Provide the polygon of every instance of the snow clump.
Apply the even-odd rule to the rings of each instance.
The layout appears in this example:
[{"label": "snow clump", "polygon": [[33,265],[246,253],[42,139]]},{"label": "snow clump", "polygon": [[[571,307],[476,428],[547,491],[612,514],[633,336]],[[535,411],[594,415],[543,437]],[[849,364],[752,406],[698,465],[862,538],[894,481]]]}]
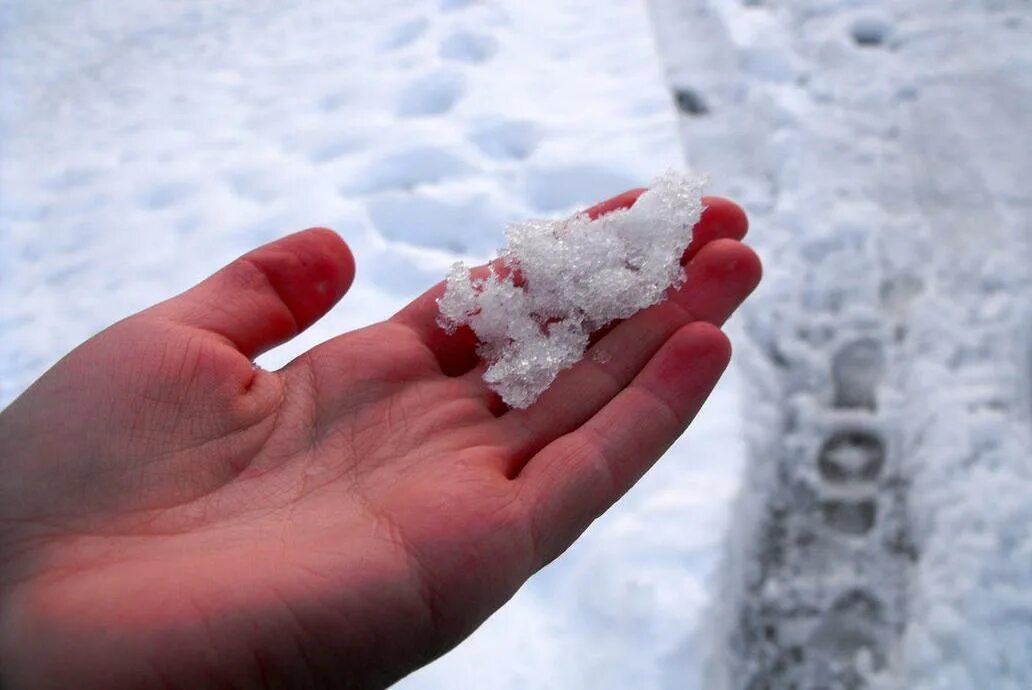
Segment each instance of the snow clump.
[{"label": "snow clump", "polygon": [[528,408],[560,373],[583,358],[592,332],[663,300],[667,289],[679,287],[686,278],[680,260],[692,239],[692,229],[703,213],[702,192],[706,179],[697,175],[668,172],[655,181],[629,209],[619,209],[592,220],[585,212],[562,220],[527,220],[506,229],[506,245],[483,275],[475,275],[461,262],[454,264],[439,302],[439,325],[450,333],[467,324],[479,339],[477,354],[489,364],[482,378],[512,408]]}]

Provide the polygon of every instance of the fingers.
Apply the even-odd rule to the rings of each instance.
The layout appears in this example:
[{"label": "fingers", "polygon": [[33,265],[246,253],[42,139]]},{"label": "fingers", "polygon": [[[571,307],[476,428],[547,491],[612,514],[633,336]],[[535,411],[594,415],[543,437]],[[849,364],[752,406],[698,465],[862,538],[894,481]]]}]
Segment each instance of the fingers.
[{"label": "fingers", "polygon": [[293,234],[247,253],[188,291],[153,308],[153,312],[187,325],[215,333],[229,339],[247,358],[252,358],[293,337],[322,317],[345,293],[353,281],[355,270],[354,259],[346,243],[332,230],[316,228]]},{"label": "fingers", "polygon": [[570,369],[563,371],[535,403],[525,410],[512,410],[498,420],[505,437],[511,439],[511,455],[501,460],[506,464],[502,469],[508,476],[515,476],[525,460],[554,439],[577,428],[611,400],[630,382],[672,335],[687,324],[697,321],[720,325],[725,321],[758,284],[762,270],[759,260],[752,250],[734,240],[722,239],[707,244],[686,267],[687,281],[665,301],[641,312],[618,324],[592,346],[583,360]]},{"label": "fingers", "polygon": [[624,494],[665,451],[690,423],[713,388],[730,359],[730,343],[715,326],[699,322],[682,327],[667,341],[629,385],[579,428],[548,445],[530,461],[516,480],[534,529],[539,565],[543,566],[560,554],[596,518]]},{"label": "fingers", "polygon": [[[391,320],[405,325],[414,330],[419,338],[434,355],[444,373],[453,376],[467,372],[475,366],[478,360],[475,352],[476,338],[470,329],[462,327],[453,334],[447,334],[437,325],[438,308],[437,301],[444,293],[445,284],[441,282],[419,297],[395,315]],[[745,236],[748,224],[744,211],[731,201],[717,197],[705,197],[703,201],[706,207],[700,220],[693,230],[693,240],[682,261],[687,261],[693,257],[707,244],[721,238],[740,240]],[[615,210],[632,206],[645,189],[630,190],[590,208],[586,212],[593,218]],[[474,276],[485,276],[488,272],[487,267],[480,267],[473,270]]]},{"label": "fingers", "polygon": [[639,196],[646,191],[646,188],[636,188],[624,192],[607,200],[601,202],[585,210],[585,213],[593,220],[600,216],[616,210],[630,208],[636,201]]},{"label": "fingers", "polygon": [[[435,356],[443,373],[451,376],[463,374],[475,366],[478,360],[474,350],[478,339],[468,327],[458,328],[454,334],[447,334],[437,323],[438,307],[437,301],[444,293],[445,285],[442,281],[412,302],[394,316],[392,320],[411,327]],[[592,218],[622,208],[630,208],[645,188],[630,190],[598,204],[584,211]],[[473,278],[485,277],[490,274],[487,265],[472,269]],[[497,261],[492,263],[497,269],[502,265]]]},{"label": "fingers", "polygon": [[705,197],[703,200],[705,208],[699,222],[693,230],[693,238],[687,250],[682,263],[686,263],[701,251],[709,243],[719,239],[726,239],[741,240],[746,236],[748,229],[748,219],[743,209],[730,200],[719,197]]},{"label": "fingers", "polygon": [[[442,372],[450,377],[464,373],[474,366],[478,360],[475,350],[477,339],[472,330],[464,326],[459,328],[453,333],[447,333],[436,323],[439,311],[437,300],[445,293],[445,282],[441,281],[413,301],[392,317],[390,321],[403,325],[413,330],[417,337],[430,351],[437,361]],[[472,278],[485,278],[489,273],[488,266],[480,266],[471,270]]]}]

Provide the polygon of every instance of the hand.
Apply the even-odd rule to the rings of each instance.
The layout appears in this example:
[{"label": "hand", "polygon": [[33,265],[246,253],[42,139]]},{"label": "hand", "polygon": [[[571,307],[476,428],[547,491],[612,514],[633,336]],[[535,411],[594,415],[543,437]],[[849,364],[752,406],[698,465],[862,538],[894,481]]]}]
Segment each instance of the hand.
[{"label": "hand", "polygon": [[[322,228],[299,233],[252,251],[187,292],[110,327],[66,356],[0,415],[0,685],[6,688],[384,687],[453,647],[510,597],[528,577],[553,559],[642,475],[693,418],[729,360],[729,344],[718,327],[759,282],[760,262],[744,244],[745,215],[727,200],[711,199],[687,255],[687,283],[666,301],[610,328],[592,347],[599,352],[564,373],[530,409],[507,411],[482,382],[469,330],[448,336],[434,324],[440,284],[385,322],[334,338],[273,373],[251,365],[256,356],[295,335],[323,315],[347,290],[355,273],[352,256],[340,237]],[[638,189],[591,209],[596,214],[633,203]]]}]

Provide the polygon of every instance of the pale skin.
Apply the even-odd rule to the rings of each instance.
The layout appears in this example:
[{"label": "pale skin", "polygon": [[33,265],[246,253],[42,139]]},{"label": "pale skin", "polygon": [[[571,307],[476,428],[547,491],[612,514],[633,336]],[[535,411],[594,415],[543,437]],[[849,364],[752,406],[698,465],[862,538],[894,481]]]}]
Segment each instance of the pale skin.
[{"label": "pale skin", "polygon": [[[503,604],[529,577],[560,554],[651,466],[692,420],[730,359],[730,344],[718,328],[759,282],[760,261],[741,241],[748,225],[739,207],[711,197],[686,259],[687,282],[666,300],[599,334],[592,348],[605,353],[569,369],[527,410],[508,410],[483,384],[468,330],[448,337],[435,323],[439,284],[385,322],[333,338],[275,372],[255,368],[253,359],[313,323],[344,295],[354,276],[354,261],[343,239],[323,228],[301,232],[252,251],[192,289],[116,324],[72,351],[0,414],[0,687],[16,688],[382,688],[451,649]],[[632,204],[639,189],[594,207],[593,215]]]}]

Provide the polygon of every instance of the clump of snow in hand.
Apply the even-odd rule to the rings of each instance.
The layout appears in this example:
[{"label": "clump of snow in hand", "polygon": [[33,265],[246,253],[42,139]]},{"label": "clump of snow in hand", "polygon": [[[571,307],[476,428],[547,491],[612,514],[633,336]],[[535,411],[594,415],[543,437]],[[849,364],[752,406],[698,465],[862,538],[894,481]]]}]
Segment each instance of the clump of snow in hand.
[{"label": "clump of snow in hand", "polygon": [[496,262],[481,276],[474,276],[465,264],[455,263],[448,277],[444,294],[439,300],[439,325],[450,333],[467,324],[479,339],[477,354],[489,364],[482,378],[511,407],[524,408],[533,403],[561,371],[583,358],[592,332],[663,300],[667,289],[680,286],[685,277],[680,260],[692,238],[692,229],[704,211],[701,196],[705,179],[694,175],[670,172],[656,180],[631,208],[612,211],[592,221],[585,212],[564,220],[529,220],[506,229],[507,243]]}]

